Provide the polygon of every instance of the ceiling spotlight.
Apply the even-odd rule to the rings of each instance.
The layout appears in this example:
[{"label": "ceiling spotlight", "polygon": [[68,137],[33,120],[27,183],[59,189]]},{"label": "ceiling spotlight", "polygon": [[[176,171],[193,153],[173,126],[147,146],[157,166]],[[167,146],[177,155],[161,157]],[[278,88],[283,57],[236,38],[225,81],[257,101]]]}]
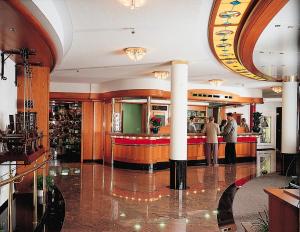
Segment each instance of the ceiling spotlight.
[{"label": "ceiling spotlight", "polygon": [[141,60],[145,55],[147,51],[146,48],[138,47],[127,47],[129,48],[125,48],[124,51],[128,57],[132,60],[137,61]]},{"label": "ceiling spotlight", "polygon": [[281,93],[282,91],[282,87],[280,86],[275,86],[271,88],[273,92],[277,93]]},{"label": "ceiling spotlight", "polygon": [[220,86],[224,81],[220,79],[212,79],[208,81],[210,82],[209,83],[214,86]]},{"label": "ceiling spotlight", "polygon": [[144,5],[145,4],[145,0],[119,0],[121,3],[122,4],[127,7],[131,7],[129,8],[132,9],[132,10],[136,8],[138,8]]},{"label": "ceiling spotlight", "polygon": [[154,71],[153,73],[155,77],[155,78],[163,80],[167,79],[169,76],[169,72],[167,71]]}]

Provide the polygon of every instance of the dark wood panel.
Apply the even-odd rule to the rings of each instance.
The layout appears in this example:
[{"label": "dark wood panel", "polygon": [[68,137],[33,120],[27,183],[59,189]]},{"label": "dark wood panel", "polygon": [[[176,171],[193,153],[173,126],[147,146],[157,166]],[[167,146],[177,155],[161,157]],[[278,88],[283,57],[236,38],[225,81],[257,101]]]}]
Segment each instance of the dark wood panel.
[{"label": "dark wood panel", "polygon": [[[33,107],[31,111],[37,112],[37,125],[39,130],[43,131],[44,136],[43,141],[43,145],[46,150],[49,149],[49,136],[48,138],[49,127],[48,123],[49,119],[49,67],[36,67],[32,66],[32,93]],[[22,73],[18,78],[17,95],[17,107],[18,111],[23,111],[24,107],[24,77]]]},{"label": "dark wood panel", "polygon": [[104,149],[104,138],[105,132],[103,127],[104,115],[104,103],[102,102],[94,102],[94,128],[93,147],[93,158],[94,160],[98,160],[103,159]]},{"label": "dark wood panel", "polygon": [[81,160],[92,160],[93,158],[93,145],[94,125],[94,107],[93,102],[83,102],[82,105],[82,136],[81,145],[82,143],[81,150]]},{"label": "dark wood panel", "polygon": [[88,93],[83,93],[61,92],[50,92],[50,99],[53,100],[72,100],[79,101],[90,100],[90,94]]}]

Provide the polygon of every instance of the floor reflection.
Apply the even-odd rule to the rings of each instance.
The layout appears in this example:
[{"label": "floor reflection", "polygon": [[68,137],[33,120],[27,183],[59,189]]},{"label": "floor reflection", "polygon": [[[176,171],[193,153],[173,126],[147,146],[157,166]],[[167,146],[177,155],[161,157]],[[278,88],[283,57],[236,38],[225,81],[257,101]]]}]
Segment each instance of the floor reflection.
[{"label": "floor reflection", "polygon": [[59,164],[52,164],[49,170],[52,175],[56,175],[56,183],[64,196],[66,207],[65,221],[63,227],[63,231],[176,231],[180,232],[193,231],[219,231],[217,219],[217,209],[220,197],[226,188],[237,180],[250,176],[256,173],[255,163],[241,164],[234,166],[204,167],[188,167],[187,179],[189,188],[185,191],[176,191],[168,189],[169,179],[169,170],[158,171],[151,174],[145,172],[117,169],[97,164],[75,164],[69,163]]}]

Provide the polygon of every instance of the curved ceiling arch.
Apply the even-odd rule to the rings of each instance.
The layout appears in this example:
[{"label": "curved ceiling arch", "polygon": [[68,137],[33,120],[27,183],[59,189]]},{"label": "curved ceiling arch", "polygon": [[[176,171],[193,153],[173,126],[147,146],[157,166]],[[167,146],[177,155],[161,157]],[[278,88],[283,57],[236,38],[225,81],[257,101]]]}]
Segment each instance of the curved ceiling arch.
[{"label": "curved ceiling arch", "polygon": [[279,11],[268,24],[262,32],[257,40],[253,50],[253,58],[251,62],[258,70],[266,75],[275,77],[279,81],[286,76],[299,75],[300,67],[299,53],[300,25],[299,26],[300,18],[299,12],[300,8],[300,0],[289,0]]},{"label": "curved ceiling arch", "polygon": [[[238,45],[238,53],[241,61],[245,67],[251,72],[261,76],[268,76],[272,77],[276,79],[274,76],[270,75],[272,73],[261,72],[254,64],[253,60],[254,48],[261,35],[265,29],[269,24],[273,17],[287,4],[288,0],[262,0],[264,1],[259,1],[248,18],[244,26],[239,38]],[[263,41],[266,43],[272,42],[268,39],[269,40]],[[273,34],[272,40],[276,39]]]},{"label": "curved ceiling arch", "polygon": [[[244,76],[258,80],[269,81],[277,81],[276,76],[257,68],[254,64],[253,59],[254,47],[259,38],[274,16],[284,7],[288,0],[260,0],[256,1],[250,0],[245,1],[231,0],[215,0],[214,5],[212,9],[210,21],[209,33],[211,44],[211,48],[218,60],[229,69]],[[265,40],[265,44],[270,42],[270,40]],[[271,36],[271,40],[276,39]]]}]

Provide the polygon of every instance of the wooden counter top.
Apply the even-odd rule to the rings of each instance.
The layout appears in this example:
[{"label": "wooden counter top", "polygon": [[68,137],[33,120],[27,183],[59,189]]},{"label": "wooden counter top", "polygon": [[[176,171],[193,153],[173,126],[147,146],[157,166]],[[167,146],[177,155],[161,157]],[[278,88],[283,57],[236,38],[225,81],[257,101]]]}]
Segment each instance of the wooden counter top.
[{"label": "wooden counter top", "polygon": [[295,207],[299,208],[299,189],[282,189],[272,188],[268,188],[264,190],[267,194],[277,197],[278,199],[291,205]]}]

